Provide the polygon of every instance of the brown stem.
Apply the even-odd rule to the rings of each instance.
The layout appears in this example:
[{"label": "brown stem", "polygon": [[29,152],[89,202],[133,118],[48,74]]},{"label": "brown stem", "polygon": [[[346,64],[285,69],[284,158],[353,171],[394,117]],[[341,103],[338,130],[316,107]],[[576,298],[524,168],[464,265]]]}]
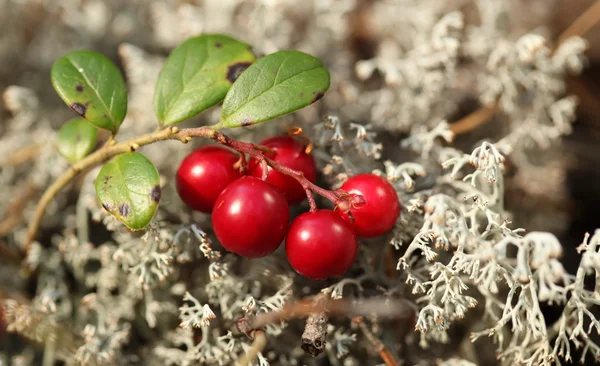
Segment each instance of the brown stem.
[{"label": "brown stem", "polygon": [[[553,49],[554,52],[562,42],[571,37],[576,36],[583,36],[597,24],[600,20],[600,0],[598,0],[587,9],[564,31],[557,37],[556,45]],[[502,109],[496,104],[492,106],[485,106],[479,109],[460,120],[450,125],[450,129],[457,135],[466,133],[491,119],[497,113]]]},{"label": "brown stem", "polygon": [[463,134],[470,131],[486,122],[490,119],[497,113],[500,111],[500,107],[496,104],[492,106],[485,106],[479,109],[456,122],[449,125],[450,130],[456,135]]},{"label": "brown stem", "polygon": [[11,232],[13,228],[21,222],[23,210],[25,209],[27,203],[38,190],[36,186],[29,184],[15,200],[9,205],[4,213],[4,220],[0,222],[0,237],[4,236]]},{"label": "brown stem", "polygon": [[575,36],[582,36],[592,29],[594,25],[600,21],[600,1],[597,1],[587,9],[565,30],[561,33],[557,39],[557,45],[564,41],[566,39]]},{"label": "brown stem", "polygon": [[261,162],[266,162],[267,165],[279,172],[292,177],[300,183],[306,192],[311,208],[311,213],[317,210],[316,204],[312,195],[307,193],[314,192],[324,197],[329,200],[337,206],[341,201],[349,199],[349,195],[342,190],[333,191],[327,190],[316,185],[305,178],[302,172],[294,170],[270,158],[264,154],[264,150],[258,145],[235,140],[219,132],[215,132],[214,140],[224,145],[228,146]]},{"label": "brown stem", "polygon": [[[301,338],[301,349],[306,353],[314,357],[318,356],[320,354],[325,350],[326,342],[328,319],[327,311],[316,313],[309,315]],[[327,301],[329,295],[322,293],[315,296],[315,302],[322,301]]]},{"label": "brown stem", "polygon": [[41,149],[40,145],[34,144],[36,145],[31,145],[21,149],[13,153],[7,158],[0,161],[0,167],[13,166],[18,165],[32,159],[39,153]]},{"label": "brown stem", "polygon": [[239,331],[246,333],[250,330],[260,329],[266,325],[297,318],[304,318],[314,313],[328,312],[329,315],[352,317],[375,314],[381,318],[404,318],[410,316],[415,310],[408,306],[405,301],[377,298],[364,299],[360,301],[350,302],[343,299],[331,299],[329,298],[324,301],[317,301],[313,298],[303,299],[297,301],[286,305],[279,311],[275,311],[266,313],[261,313],[256,316],[242,319],[243,326],[237,325]]},{"label": "brown stem", "polygon": [[104,147],[96,151],[80,161],[73,165],[50,186],[44,193],[39,202],[34,215],[29,225],[25,245],[25,250],[27,253],[33,241],[34,241],[46,209],[48,205],[59,191],[63,189],[71,180],[84,170],[98,165],[119,154],[134,151],[140,147],[146,145],[159,141],[170,140],[178,140],[184,143],[188,142],[194,137],[214,138],[216,133],[214,129],[210,127],[202,127],[180,130],[176,127],[171,127],[135,138],[126,142],[116,144]]},{"label": "brown stem", "polygon": [[0,311],[4,317],[3,321],[12,327],[11,332],[16,333],[32,341],[34,345],[39,344],[47,345],[51,341],[56,348],[56,354],[57,358],[63,361],[74,359],[76,351],[83,343],[83,339],[73,331],[73,327],[52,320],[47,314],[36,309],[25,296],[19,293],[8,293],[0,288]]},{"label": "brown stem", "polygon": [[111,145],[115,144],[116,140],[115,139],[115,135],[113,134],[111,134],[106,140],[103,144],[102,147],[103,148],[107,147]]},{"label": "brown stem", "polygon": [[362,317],[357,317],[352,320],[359,326],[359,327],[371,345],[373,346],[384,362],[386,366],[398,366],[394,358],[390,352],[385,346],[382,341],[377,338],[368,328],[365,323]]},{"label": "brown stem", "polygon": [[21,253],[20,252],[9,247],[5,242],[1,241],[0,242],[0,258],[14,264],[20,264],[22,259]]},{"label": "brown stem", "polygon": [[254,333],[254,339],[250,349],[237,361],[236,366],[247,366],[251,364],[258,355],[266,346],[267,340],[265,332],[261,330],[256,330]]}]

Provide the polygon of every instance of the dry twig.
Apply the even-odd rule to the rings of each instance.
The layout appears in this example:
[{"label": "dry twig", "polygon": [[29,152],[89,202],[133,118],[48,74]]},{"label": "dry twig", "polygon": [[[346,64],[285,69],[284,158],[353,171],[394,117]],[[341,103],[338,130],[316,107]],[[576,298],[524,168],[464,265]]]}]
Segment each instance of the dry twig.
[{"label": "dry twig", "polygon": [[32,185],[28,185],[24,190],[8,207],[4,215],[3,221],[0,221],[0,237],[4,236],[12,231],[13,228],[21,222],[22,218],[22,213],[27,203],[34,195],[37,192],[38,188]]},{"label": "dry twig", "polygon": [[600,1],[597,1],[587,9],[565,30],[561,33],[557,39],[557,45],[569,38],[575,36],[582,36],[592,29],[600,19]]},{"label": "dry twig", "polygon": [[[554,50],[565,40],[574,36],[583,36],[597,24],[600,20],[600,0],[598,0],[579,16],[566,30],[561,33],[557,39],[556,45],[553,50]],[[492,106],[486,106],[482,107],[465,117],[454,123],[450,124],[450,129],[457,135],[466,133],[488,121],[497,113],[501,111],[500,107],[497,104]]]},{"label": "dry twig", "polygon": [[[325,349],[326,341],[328,317],[327,310],[315,313],[309,315],[309,316],[306,322],[305,328],[301,338],[301,348],[308,354],[315,357],[322,353]],[[316,302],[323,302],[327,301],[328,296],[322,293],[314,297]]]},{"label": "dry twig", "polygon": [[359,327],[369,342],[375,349],[379,354],[386,366],[399,366],[390,352],[385,346],[382,341],[377,338],[368,328],[365,323],[362,317],[357,317],[352,320],[359,326]]},{"label": "dry twig", "polygon": [[244,356],[243,356],[237,361],[236,366],[248,366],[258,355],[265,347],[267,341],[266,336],[264,331],[260,330],[256,330],[254,333],[254,339],[251,347]]},{"label": "dry twig", "polygon": [[470,131],[491,119],[494,115],[500,111],[500,108],[497,104],[492,106],[485,106],[477,110],[456,122],[449,125],[450,130],[456,135],[463,134]]},{"label": "dry twig", "polygon": [[41,149],[41,145],[34,144],[18,150],[5,159],[0,161],[0,167],[15,166],[30,160],[34,158],[39,153]]},{"label": "dry twig", "polygon": [[239,320],[232,330],[236,335],[241,333],[249,335],[254,330],[260,329],[266,325],[292,319],[305,318],[311,315],[326,312],[330,315],[337,316],[343,316],[351,318],[359,316],[370,315],[375,315],[380,318],[395,319],[410,317],[415,310],[406,305],[406,300],[391,300],[387,298],[371,298],[353,302],[342,299],[334,299],[328,298],[321,301],[315,301],[315,297],[309,297],[286,305],[279,311],[273,311],[243,318]]}]

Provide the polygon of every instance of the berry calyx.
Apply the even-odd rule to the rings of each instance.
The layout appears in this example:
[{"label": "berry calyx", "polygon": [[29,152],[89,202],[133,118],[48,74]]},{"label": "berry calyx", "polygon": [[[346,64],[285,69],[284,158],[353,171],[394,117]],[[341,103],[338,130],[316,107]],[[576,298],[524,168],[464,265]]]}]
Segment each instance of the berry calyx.
[{"label": "berry calyx", "polygon": [[[258,144],[268,148],[272,153],[265,153],[266,156],[279,163],[289,168],[303,173],[304,177],[313,184],[316,180],[317,172],[314,158],[311,153],[306,153],[306,146],[290,136],[277,136],[262,141]],[[290,204],[296,204],[302,202],[306,197],[306,192],[300,183],[292,177],[268,167],[267,176],[266,181],[278,188],[283,192]],[[265,166],[255,159],[249,161],[249,174],[259,178],[263,177]]]},{"label": "berry calyx", "polygon": [[338,211],[347,221],[351,222],[358,236],[363,237],[373,237],[381,235],[392,229],[400,214],[400,205],[396,191],[388,181],[378,176],[371,174],[361,174],[350,178],[339,188],[351,195],[349,209],[345,212],[342,210]]},{"label": "berry calyx", "polygon": [[224,248],[239,255],[250,258],[256,258],[265,256],[276,250],[284,239],[288,227],[289,215],[288,203],[282,193],[276,188],[263,180],[250,176],[244,176],[231,183],[217,198],[212,215],[212,222],[215,235]]},{"label": "berry calyx", "polygon": [[190,153],[182,162],[177,172],[176,179],[176,189],[182,201],[192,208],[201,212],[210,213],[218,196],[229,184],[242,176],[242,174],[235,164],[241,159],[237,153],[227,148],[216,145],[208,145],[199,148]]},{"label": "berry calyx", "polygon": [[296,272],[310,279],[318,280],[344,274],[351,266],[356,256],[358,244],[356,236],[350,224],[343,219],[338,213],[330,210],[320,210],[301,214],[294,220],[289,229],[286,239],[286,252],[289,263]]}]

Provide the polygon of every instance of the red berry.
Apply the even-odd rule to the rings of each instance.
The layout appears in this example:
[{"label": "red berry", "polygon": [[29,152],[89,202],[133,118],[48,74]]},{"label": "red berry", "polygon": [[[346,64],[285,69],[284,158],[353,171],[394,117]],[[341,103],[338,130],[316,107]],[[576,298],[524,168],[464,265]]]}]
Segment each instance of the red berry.
[{"label": "red berry", "polygon": [[220,193],[232,182],[242,176],[239,170],[233,166],[239,161],[239,155],[233,151],[224,147],[213,145],[208,145],[199,148],[190,153],[182,162],[177,172],[176,179],[176,188],[181,199],[189,206],[196,210],[208,213],[212,211],[215,202]]},{"label": "red berry", "polygon": [[[268,147],[274,154],[265,154],[270,158],[279,163],[293,170],[302,172],[307,180],[313,183],[315,182],[317,173],[315,161],[313,156],[305,152],[306,146],[290,136],[278,136],[264,140],[258,144]],[[300,183],[292,177],[274,170],[268,166],[268,173],[266,181],[280,189],[285,195],[290,204],[296,204],[301,202],[306,198],[306,194]],[[255,159],[252,159],[249,164],[249,174],[261,178],[264,171],[263,165]]]},{"label": "red berry", "polygon": [[[340,188],[352,195],[361,195],[365,198],[361,205],[351,207],[350,211],[354,219],[353,226],[358,236],[363,237],[373,237],[381,235],[390,230],[394,225],[400,214],[400,205],[396,191],[388,181],[378,176],[371,174],[362,174],[349,178]],[[345,219],[350,220],[348,214],[340,212]]]},{"label": "red berry", "polygon": [[330,210],[319,210],[315,212],[303,213],[296,218],[291,225],[286,238],[286,252],[289,263],[298,273],[308,278],[317,280],[344,274],[350,267],[355,259],[358,245],[356,236],[350,224],[343,219],[340,215]]},{"label": "red berry", "polygon": [[284,238],[288,227],[289,215],[289,209],[286,199],[279,190],[263,180],[249,176],[244,176],[230,184],[218,197],[212,214],[212,222],[215,235],[225,249],[245,257],[256,258],[265,256],[276,250]]}]

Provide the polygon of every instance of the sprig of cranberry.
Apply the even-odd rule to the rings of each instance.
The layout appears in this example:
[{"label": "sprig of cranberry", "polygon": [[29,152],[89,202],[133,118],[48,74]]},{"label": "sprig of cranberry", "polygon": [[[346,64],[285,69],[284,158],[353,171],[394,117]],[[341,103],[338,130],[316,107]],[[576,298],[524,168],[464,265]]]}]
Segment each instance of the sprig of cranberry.
[{"label": "sprig of cranberry", "polygon": [[[393,227],[400,214],[400,204],[394,188],[384,179],[372,174],[363,174],[352,177],[337,190],[327,190],[315,185],[317,173],[315,160],[306,146],[292,136],[278,136],[263,140],[259,145],[238,141],[217,132],[214,140],[228,147],[211,145],[198,148],[185,158],[177,171],[176,186],[182,201],[195,210],[212,214],[212,222],[215,235],[225,249],[248,258],[262,257],[274,252],[285,238],[287,258],[291,266],[300,274],[310,279],[323,279],[344,274],[351,266],[356,256],[358,245],[357,237],[372,237],[382,235]],[[289,226],[289,205],[302,202],[305,196],[309,199],[310,211],[299,215]],[[313,193],[323,196],[334,204],[334,210],[317,208]]]}]

